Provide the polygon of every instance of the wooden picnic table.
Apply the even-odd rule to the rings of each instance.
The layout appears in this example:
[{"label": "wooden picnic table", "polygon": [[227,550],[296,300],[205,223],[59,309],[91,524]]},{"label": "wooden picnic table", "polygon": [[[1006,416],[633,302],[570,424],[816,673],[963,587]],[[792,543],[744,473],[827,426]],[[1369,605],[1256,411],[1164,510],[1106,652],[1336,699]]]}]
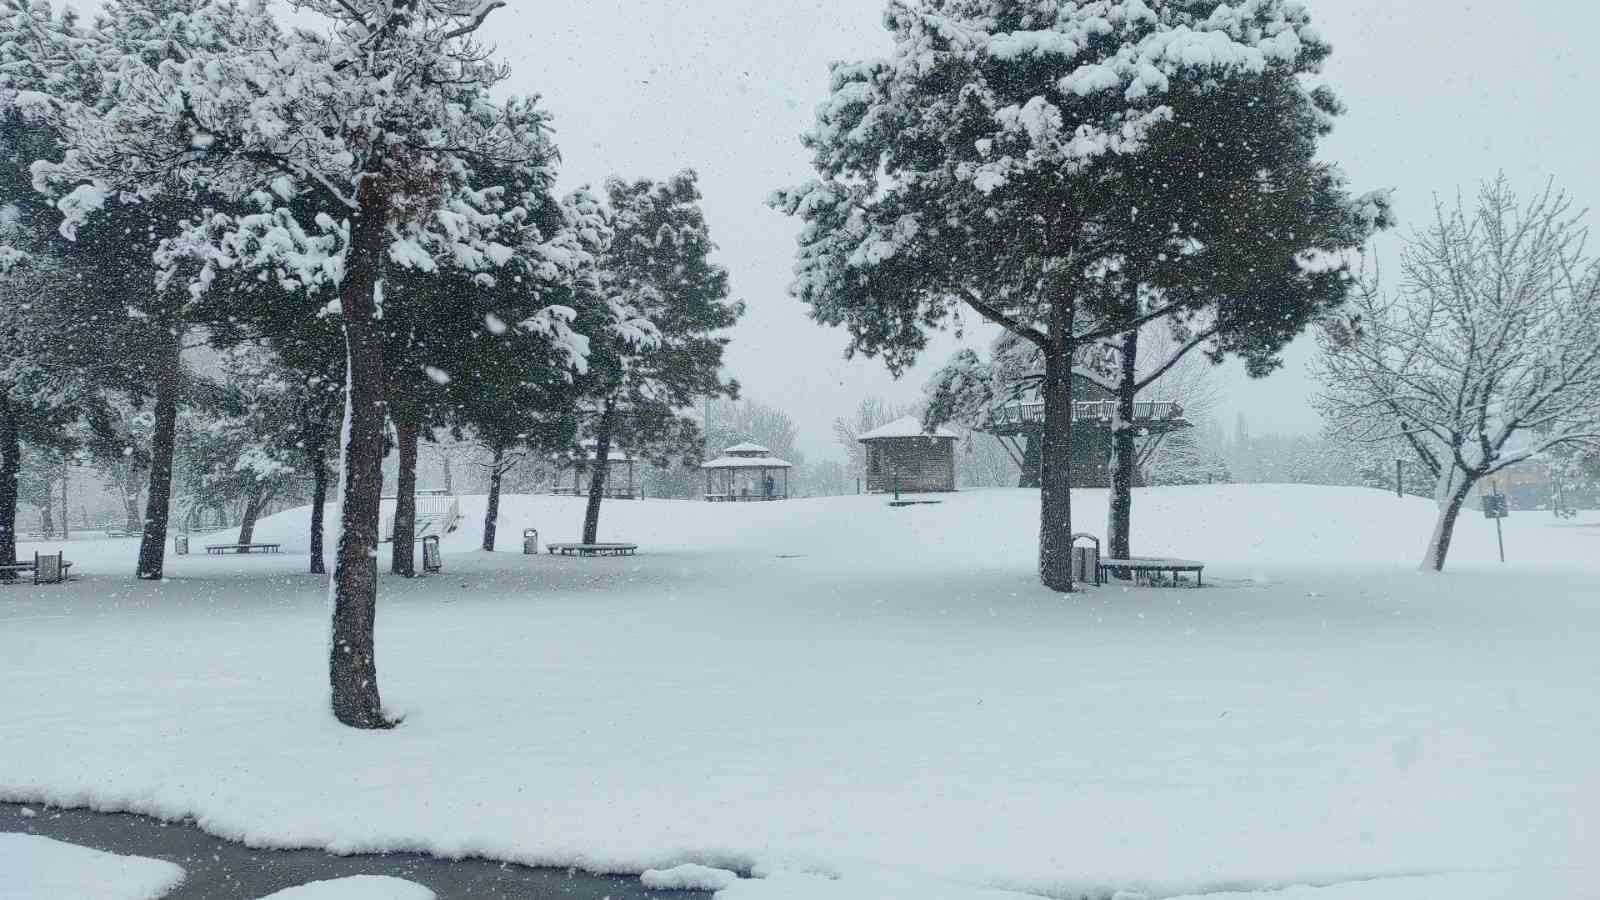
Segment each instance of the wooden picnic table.
[{"label": "wooden picnic table", "polygon": [[1111,558],[1107,557],[1098,559],[1098,567],[1103,581],[1107,571],[1122,569],[1134,571],[1136,579],[1141,573],[1147,576],[1152,573],[1158,574],[1171,571],[1175,584],[1179,572],[1193,572],[1196,577],[1196,587],[1203,586],[1202,573],[1205,564],[1199,561],[1175,558],[1149,557]]},{"label": "wooden picnic table", "polygon": [[629,543],[600,543],[558,542],[547,544],[547,552],[553,555],[559,552],[563,555],[569,555],[576,554],[582,556],[633,555],[637,548],[637,544]]},{"label": "wooden picnic table", "polygon": [[222,544],[206,545],[205,549],[208,554],[224,554],[228,552],[243,553],[261,552],[266,553],[281,553],[281,547],[280,543],[232,543],[230,544]]}]

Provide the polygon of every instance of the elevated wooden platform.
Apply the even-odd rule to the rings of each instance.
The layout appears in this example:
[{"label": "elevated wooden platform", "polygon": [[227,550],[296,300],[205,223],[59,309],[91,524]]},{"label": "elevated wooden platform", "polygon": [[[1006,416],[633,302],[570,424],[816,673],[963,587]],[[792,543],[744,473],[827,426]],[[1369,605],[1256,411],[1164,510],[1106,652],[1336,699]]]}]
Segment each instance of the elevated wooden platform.
[{"label": "elevated wooden platform", "polygon": [[[1042,400],[1018,400],[999,405],[990,410],[988,421],[977,430],[999,436],[1025,436],[1042,433],[1044,421],[1044,404]],[[1182,407],[1176,401],[1142,400],[1134,403],[1134,425],[1151,432],[1176,430],[1193,426],[1182,415]],[[1115,400],[1074,401],[1072,418],[1075,425],[1099,426],[1109,429],[1117,405]]]}]

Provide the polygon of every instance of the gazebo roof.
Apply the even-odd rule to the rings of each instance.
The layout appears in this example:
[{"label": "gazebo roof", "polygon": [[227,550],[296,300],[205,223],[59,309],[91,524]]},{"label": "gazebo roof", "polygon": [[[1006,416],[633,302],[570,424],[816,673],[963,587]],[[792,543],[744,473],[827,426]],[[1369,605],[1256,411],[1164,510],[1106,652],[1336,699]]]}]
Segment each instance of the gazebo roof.
[{"label": "gazebo roof", "polygon": [[[583,452],[582,456],[584,460],[592,462],[597,459],[597,441],[593,439],[585,439],[579,443]],[[629,462],[633,460],[625,450],[614,444],[609,448],[608,457],[608,463],[623,462]]]},{"label": "gazebo roof", "polygon": [[959,436],[948,429],[940,427],[931,432],[924,431],[921,419],[913,415],[907,415],[858,436],[857,441],[863,442],[886,439],[921,437],[954,439]]},{"label": "gazebo roof", "polygon": [[751,442],[743,442],[726,448],[723,452],[725,456],[744,457],[771,455],[770,448]]},{"label": "gazebo roof", "polygon": [[772,456],[753,457],[749,456],[733,456],[725,455],[701,464],[701,469],[779,469],[792,468],[792,463]]}]

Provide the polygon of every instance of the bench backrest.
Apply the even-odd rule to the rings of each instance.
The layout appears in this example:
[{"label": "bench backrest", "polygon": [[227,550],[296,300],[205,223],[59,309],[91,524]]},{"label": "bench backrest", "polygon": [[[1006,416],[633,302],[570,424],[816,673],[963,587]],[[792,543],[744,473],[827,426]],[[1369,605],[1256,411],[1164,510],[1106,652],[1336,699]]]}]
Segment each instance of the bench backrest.
[{"label": "bench backrest", "polygon": [[34,579],[36,584],[45,583],[56,583],[64,580],[63,554],[59,552],[55,554],[41,554],[35,553]]}]

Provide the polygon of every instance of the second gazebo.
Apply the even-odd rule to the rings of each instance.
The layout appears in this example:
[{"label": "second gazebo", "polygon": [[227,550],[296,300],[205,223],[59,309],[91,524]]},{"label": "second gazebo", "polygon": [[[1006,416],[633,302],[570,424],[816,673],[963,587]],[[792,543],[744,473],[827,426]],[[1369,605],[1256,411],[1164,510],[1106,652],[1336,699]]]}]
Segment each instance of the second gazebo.
[{"label": "second gazebo", "polygon": [[726,448],[721,456],[702,464],[706,477],[705,500],[714,502],[735,501],[759,501],[787,499],[789,494],[789,471],[793,466],[789,462],[772,456],[770,449],[760,445],[746,442]]}]

